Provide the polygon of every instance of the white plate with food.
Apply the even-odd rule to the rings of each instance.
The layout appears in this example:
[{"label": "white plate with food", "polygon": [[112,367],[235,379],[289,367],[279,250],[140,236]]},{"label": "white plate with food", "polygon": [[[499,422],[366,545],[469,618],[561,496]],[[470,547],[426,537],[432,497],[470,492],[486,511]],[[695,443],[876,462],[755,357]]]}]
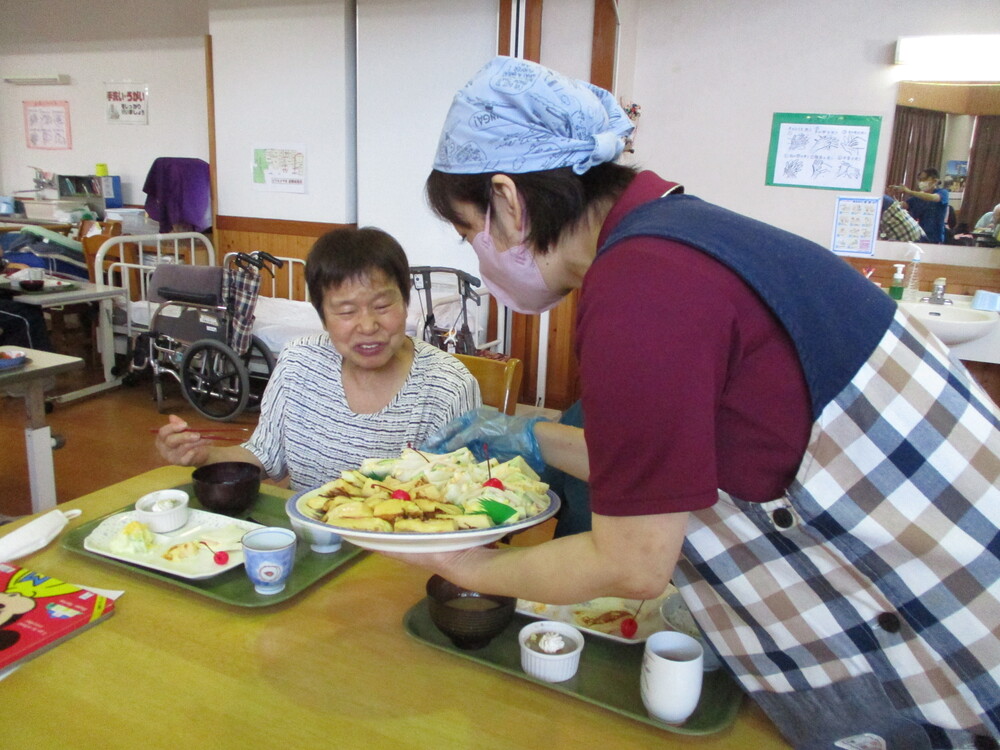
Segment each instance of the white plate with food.
[{"label": "white plate with food", "polygon": [[451,453],[438,455],[407,449],[395,459],[374,459],[363,462],[359,470],[343,472],[340,478],[315,489],[297,494],[287,501],[286,511],[291,519],[327,531],[331,529],[356,546],[377,551],[426,553],[455,551],[496,542],[509,534],[534,526],[556,515],[561,501],[523,460],[479,462],[465,447]]},{"label": "white plate with food", "polygon": [[191,508],[187,523],[175,531],[167,533],[154,533],[136,519],[135,511],[127,511],[114,515],[101,523],[84,539],[83,546],[87,551],[191,580],[209,579],[244,563],[241,540],[246,532],[262,526],[256,523]]},{"label": "white plate with food", "polygon": [[[677,591],[672,584],[656,599],[646,601],[616,597],[603,597],[580,603],[567,605],[553,605],[518,599],[516,611],[528,617],[563,622],[600,637],[624,643],[642,643],[653,633],[667,629],[660,615],[661,604],[667,597]],[[630,636],[630,625],[623,625],[629,618],[635,622],[635,632]]]},{"label": "white plate with food", "polygon": [[516,522],[483,529],[468,529],[432,532],[375,531],[347,528],[327,523],[315,517],[304,503],[313,490],[293,496],[286,502],[286,511],[290,518],[326,531],[332,530],[356,546],[373,551],[430,553],[456,551],[489,544],[498,541],[508,534],[526,529],[546,521],[558,512],[561,501],[555,493],[548,491],[549,504],[543,511],[535,515]]}]

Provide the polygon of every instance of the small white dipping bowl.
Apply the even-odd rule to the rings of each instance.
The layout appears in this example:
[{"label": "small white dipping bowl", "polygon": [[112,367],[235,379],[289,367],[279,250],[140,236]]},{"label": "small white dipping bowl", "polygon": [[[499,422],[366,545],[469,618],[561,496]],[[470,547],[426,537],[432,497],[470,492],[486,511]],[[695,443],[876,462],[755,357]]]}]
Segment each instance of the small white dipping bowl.
[{"label": "small white dipping bowl", "polygon": [[[562,682],[570,679],[576,674],[584,644],[583,634],[575,627],[563,622],[543,620],[531,623],[523,627],[519,634],[519,639],[522,669],[530,676],[546,682]],[[574,647],[570,652],[559,654],[549,654],[538,651],[527,645],[530,637],[535,633],[555,632],[564,638],[565,643]]]},{"label": "small white dipping bowl", "polygon": [[291,524],[298,538],[309,544],[312,551],[323,554],[333,553],[339,551],[342,545],[342,538],[332,528],[328,531],[302,522],[297,519],[289,517]]},{"label": "small white dipping bowl", "polygon": [[140,498],[135,505],[135,514],[136,520],[144,524],[152,531],[156,533],[166,533],[179,529],[186,524],[189,514],[189,496],[185,491],[171,489],[152,492]]},{"label": "small white dipping bowl", "polygon": [[679,593],[674,593],[667,597],[661,605],[660,610],[661,617],[667,628],[686,634],[698,640],[702,647],[703,653],[703,671],[713,671],[721,668],[721,661],[707,641],[703,636],[694,619]]}]

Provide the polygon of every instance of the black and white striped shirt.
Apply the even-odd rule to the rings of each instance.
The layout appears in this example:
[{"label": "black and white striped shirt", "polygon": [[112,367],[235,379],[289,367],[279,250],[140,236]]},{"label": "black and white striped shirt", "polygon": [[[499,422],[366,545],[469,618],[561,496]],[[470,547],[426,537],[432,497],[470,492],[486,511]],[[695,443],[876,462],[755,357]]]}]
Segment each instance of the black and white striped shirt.
[{"label": "black and white striped shirt", "polygon": [[363,459],[396,457],[407,445],[417,447],[429,436],[456,417],[482,404],[478,382],[455,357],[422,341],[414,340],[414,359],[407,380],[391,402],[378,413],[356,414],[348,405],[341,378],[342,359],[325,333],[294,340],[282,351],[263,398],[259,423],[250,440],[243,445],[262,462],[270,478],[279,478],[289,474],[291,490],[311,489],[338,477],[342,471],[358,467]]}]

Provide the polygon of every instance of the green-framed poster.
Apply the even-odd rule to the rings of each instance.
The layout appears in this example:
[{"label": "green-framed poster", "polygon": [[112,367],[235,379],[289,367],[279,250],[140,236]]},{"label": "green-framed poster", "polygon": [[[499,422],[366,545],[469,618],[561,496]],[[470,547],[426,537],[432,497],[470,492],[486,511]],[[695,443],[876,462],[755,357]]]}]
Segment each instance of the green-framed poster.
[{"label": "green-framed poster", "polygon": [[845,191],[871,191],[881,120],[881,116],[866,116],[792,113],[775,113],[773,117],[766,180],[766,185]]}]

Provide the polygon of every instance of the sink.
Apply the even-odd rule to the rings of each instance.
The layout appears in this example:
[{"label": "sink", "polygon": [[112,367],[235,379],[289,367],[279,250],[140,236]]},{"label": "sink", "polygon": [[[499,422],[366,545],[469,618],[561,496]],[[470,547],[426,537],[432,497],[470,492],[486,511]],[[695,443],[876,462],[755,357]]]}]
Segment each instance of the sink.
[{"label": "sink", "polygon": [[899,302],[902,309],[919,320],[946,345],[952,346],[974,340],[986,335],[1000,322],[1000,313],[955,305],[940,305],[921,302]]}]

